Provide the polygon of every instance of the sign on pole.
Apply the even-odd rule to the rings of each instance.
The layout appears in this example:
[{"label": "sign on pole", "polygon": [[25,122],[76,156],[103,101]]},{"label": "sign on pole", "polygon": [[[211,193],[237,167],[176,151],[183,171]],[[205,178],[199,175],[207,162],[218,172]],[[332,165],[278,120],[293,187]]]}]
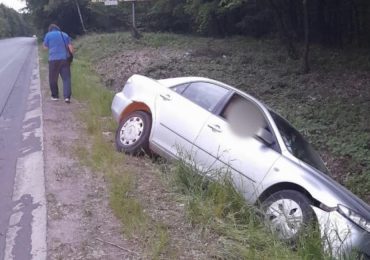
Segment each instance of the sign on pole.
[{"label": "sign on pole", "polygon": [[120,1],[116,0],[92,0],[93,3],[104,3],[106,5],[118,5],[118,2]]},{"label": "sign on pole", "polygon": [[131,2],[132,6],[132,28],[135,36],[133,37],[137,38],[142,37],[136,28],[135,2],[139,2],[150,1],[148,0],[90,0],[95,3],[100,3],[105,2],[103,3],[107,6],[117,6],[119,2]]},{"label": "sign on pole", "polygon": [[108,6],[118,5],[118,0],[105,0],[104,3],[107,7]]}]

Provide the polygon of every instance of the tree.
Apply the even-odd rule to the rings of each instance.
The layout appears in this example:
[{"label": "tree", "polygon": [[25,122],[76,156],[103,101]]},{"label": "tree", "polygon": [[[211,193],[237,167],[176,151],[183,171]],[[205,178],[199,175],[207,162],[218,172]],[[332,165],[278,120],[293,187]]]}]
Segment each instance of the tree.
[{"label": "tree", "polygon": [[[287,0],[153,0],[137,5],[138,28],[155,31],[167,31],[185,33],[192,33],[212,36],[223,37],[236,34],[257,37],[272,36],[277,35],[286,47],[288,55],[295,59],[300,57],[296,46],[304,44],[304,52],[301,53],[303,62],[302,69],[307,71],[308,65],[309,44],[314,43],[334,47],[344,48],[349,45],[364,46],[370,45],[370,0],[311,0],[307,1]],[[100,3],[93,3],[89,0],[25,0],[29,11],[36,25],[40,30],[44,30],[50,22],[56,22],[65,30],[73,35],[85,33],[87,27],[90,31],[106,31],[127,30],[131,29],[131,6],[126,3],[121,3],[116,7],[111,6],[107,7]]]},{"label": "tree", "polygon": [[25,36],[31,33],[31,27],[27,24],[23,18],[23,15],[10,8],[8,8],[4,5],[0,3],[0,38],[6,37],[10,37]]},{"label": "tree", "polygon": [[78,0],[74,0],[76,5],[77,9],[81,24],[82,28],[84,32],[85,34],[87,30],[86,29],[83,19],[81,12],[80,6],[78,2]]},{"label": "tree", "polygon": [[308,4],[307,0],[303,0],[302,2],[303,6],[303,10],[304,30],[304,45],[303,60],[302,69],[303,73],[308,73],[310,69],[309,66],[309,25],[308,8]]},{"label": "tree", "polygon": [[[83,18],[83,13],[86,11],[89,0],[26,0],[27,7],[32,15],[33,21],[34,23],[40,30],[45,31],[50,23],[56,23],[62,27],[62,29],[68,32],[73,35],[80,34],[86,32],[85,24]],[[75,25],[77,24],[81,24],[81,27]]]},{"label": "tree", "polygon": [[281,37],[287,49],[288,54],[291,58],[296,59],[298,59],[298,54],[293,42],[292,32],[288,30],[284,17],[284,14],[280,7],[273,1],[275,0],[269,0],[269,3],[275,14],[278,27],[280,31]]}]

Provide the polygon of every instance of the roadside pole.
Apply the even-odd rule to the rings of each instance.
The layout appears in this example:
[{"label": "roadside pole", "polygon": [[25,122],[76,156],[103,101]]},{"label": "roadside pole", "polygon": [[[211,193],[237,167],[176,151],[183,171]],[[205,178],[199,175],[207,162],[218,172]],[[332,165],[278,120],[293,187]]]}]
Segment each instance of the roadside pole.
[{"label": "roadside pole", "polygon": [[133,28],[136,28],[135,13],[135,1],[132,1],[132,24]]},{"label": "roadside pole", "polygon": [[[141,38],[142,36],[138,30],[136,26],[136,13],[135,4],[137,0],[92,0],[93,3],[103,3],[107,6],[117,6],[119,2],[131,2],[132,8],[132,19],[131,32],[132,36],[136,39]],[[140,1],[144,1],[146,0],[142,0]]]},{"label": "roadside pole", "polygon": [[137,1],[133,0],[135,1],[129,0],[124,0],[127,1],[131,1],[132,5],[132,31],[131,31],[133,38],[138,39],[142,37],[142,36],[138,30],[137,31],[136,22],[136,17],[135,2]]}]

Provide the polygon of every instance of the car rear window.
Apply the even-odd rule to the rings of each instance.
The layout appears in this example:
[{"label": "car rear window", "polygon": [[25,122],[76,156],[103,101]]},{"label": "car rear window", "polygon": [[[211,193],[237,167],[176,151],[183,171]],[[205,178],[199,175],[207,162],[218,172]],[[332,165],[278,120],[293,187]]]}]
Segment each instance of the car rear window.
[{"label": "car rear window", "polygon": [[225,88],[211,83],[203,82],[196,82],[191,84],[183,91],[182,95],[200,106],[208,110],[208,111],[212,111],[221,100],[222,98],[226,96],[229,90]]}]

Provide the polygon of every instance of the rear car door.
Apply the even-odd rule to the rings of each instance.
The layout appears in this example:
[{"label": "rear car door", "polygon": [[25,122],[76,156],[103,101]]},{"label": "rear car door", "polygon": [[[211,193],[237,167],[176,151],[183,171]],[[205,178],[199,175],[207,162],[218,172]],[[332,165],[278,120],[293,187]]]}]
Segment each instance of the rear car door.
[{"label": "rear car door", "polygon": [[180,155],[189,157],[192,153],[193,143],[209,116],[216,106],[225,96],[230,91],[219,86],[205,82],[194,82],[176,86],[172,88],[164,88],[160,90],[156,98],[156,104],[155,119],[153,127],[152,139],[152,143],[158,147],[162,151],[169,155],[176,157]]},{"label": "rear car door", "polygon": [[274,164],[281,155],[279,151],[275,140],[273,145],[267,145],[256,137],[258,131],[270,131],[269,125],[258,106],[240,95],[234,95],[218,115],[216,114],[209,117],[203,127],[194,144],[197,148],[195,152],[196,163],[206,170],[217,171],[221,169],[229,173],[237,189],[244,194],[247,199],[252,199],[258,186]]}]

